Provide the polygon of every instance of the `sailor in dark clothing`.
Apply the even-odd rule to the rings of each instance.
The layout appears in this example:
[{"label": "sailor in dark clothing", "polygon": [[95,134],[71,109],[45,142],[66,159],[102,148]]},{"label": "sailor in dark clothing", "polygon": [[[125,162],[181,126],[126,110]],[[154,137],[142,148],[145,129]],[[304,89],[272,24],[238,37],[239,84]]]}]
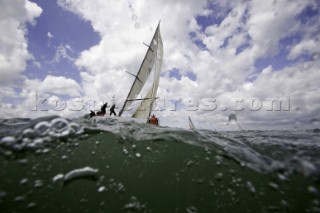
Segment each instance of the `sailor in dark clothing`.
[{"label": "sailor in dark clothing", "polygon": [[97,112],[97,115],[100,116],[104,116],[106,114],[107,102],[101,106],[101,110]]},{"label": "sailor in dark clothing", "polygon": [[115,104],[113,104],[110,109],[110,117],[113,113],[116,117],[116,114],[114,110],[115,108]]},{"label": "sailor in dark clothing", "polygon": [[95,111],[94,113],[91,109],[90,111],[90,114],[89,115],[91,119],[93,117],[96,116]]}]

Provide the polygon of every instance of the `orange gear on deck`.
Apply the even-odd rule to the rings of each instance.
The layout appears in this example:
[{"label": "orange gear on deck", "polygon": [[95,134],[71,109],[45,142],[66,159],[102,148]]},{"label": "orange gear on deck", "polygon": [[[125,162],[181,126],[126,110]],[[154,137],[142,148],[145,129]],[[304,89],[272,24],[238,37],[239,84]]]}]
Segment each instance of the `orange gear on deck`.
[{"label": "orange gear on deck", "polygon": [[155,125],[159,125],[158,118],[157,118],[153,115],[148,119],[148,123],[151,124]]}]

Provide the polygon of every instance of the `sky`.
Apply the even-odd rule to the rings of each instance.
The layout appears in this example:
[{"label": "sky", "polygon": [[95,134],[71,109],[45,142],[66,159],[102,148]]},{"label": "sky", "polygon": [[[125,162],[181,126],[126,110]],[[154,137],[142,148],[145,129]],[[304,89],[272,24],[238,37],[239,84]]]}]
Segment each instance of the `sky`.
[{"label": "sky", "polygon": [[[98,109],[103,102],[116,103],[118,113],[135,77],[126,72],[137,73],[147,49],[143,43],[149,44],[160,20],[160,29],[164,47],[164,54],[157,103],[154,113],[160,120],[160,125],[181,128],[188,128],[188,115],[192,119],[195,126],[200,129],[227,130],[234,126],[229,121],[229,116],[234,114],[243,129],[293,129],[320,128],[320,87],[320,2],[316,0],[232,0],[228,1],[218,0],[92,0],[0,0],[0,70],[0,118],[28,117],[33,118],[49,115],[56,115],[73,118],[85,115],[92,109]],[[131,115],[129,110],[124,116]]]}]

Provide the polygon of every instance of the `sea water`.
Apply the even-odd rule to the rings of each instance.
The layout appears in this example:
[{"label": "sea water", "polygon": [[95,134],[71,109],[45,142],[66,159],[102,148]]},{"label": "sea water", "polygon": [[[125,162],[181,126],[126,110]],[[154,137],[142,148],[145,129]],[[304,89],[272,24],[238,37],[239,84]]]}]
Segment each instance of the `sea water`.
[{"label": "sea water", "polygon": [[0,124],[0,212],[113,212],[157,212],[161,213],[182,212],[186,213],[219,212],[320,212],[320,130],[282,131],[252,131],[218,132],[206,130],[189,130],[156,126],[107,118],[94,121],[84,116],[73,120],[53,116],[34,119],[1,119]]}]

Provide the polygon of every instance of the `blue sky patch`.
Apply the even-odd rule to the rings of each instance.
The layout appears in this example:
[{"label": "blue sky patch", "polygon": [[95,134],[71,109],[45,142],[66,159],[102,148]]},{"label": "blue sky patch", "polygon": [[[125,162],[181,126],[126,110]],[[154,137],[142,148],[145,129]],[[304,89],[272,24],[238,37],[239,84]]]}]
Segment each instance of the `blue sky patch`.
[{"label": "blue sky patch", "polygon": [[169,78],[176,78],[177,80],[181,80],[182,75],[180,73],[178,69],[174,68],[173,70],[169,71]]},{"label": "blue sky patch", "polygon": [[[48,1],[34,0],[43,10],[41,17],[37,19],[37,24],[34,26],[28,26],[28,33],[27,38],[29,42],[28,50],[33,54],[35,61],[41,61],[41,67],[37,67],[34,61],[29,61],[27,65],[26,76],[33,78],[38,78],[43,79],[47,74],[56,75],[60,75],[74,79],[79,82],[81,78],[77,69],[73,64],[73,60],[79,56],[78,53],[96,44],[100,41],[100,37],[98,33],[94,32],[89,22],[81,19],[76,15],[59,7],[55,1]],[[55,57],[59,47],[71,47],[65,50],[69,59],[61,56],[59,60],[55,62]],[[52,34],[49,39],[48,33]]]}]

